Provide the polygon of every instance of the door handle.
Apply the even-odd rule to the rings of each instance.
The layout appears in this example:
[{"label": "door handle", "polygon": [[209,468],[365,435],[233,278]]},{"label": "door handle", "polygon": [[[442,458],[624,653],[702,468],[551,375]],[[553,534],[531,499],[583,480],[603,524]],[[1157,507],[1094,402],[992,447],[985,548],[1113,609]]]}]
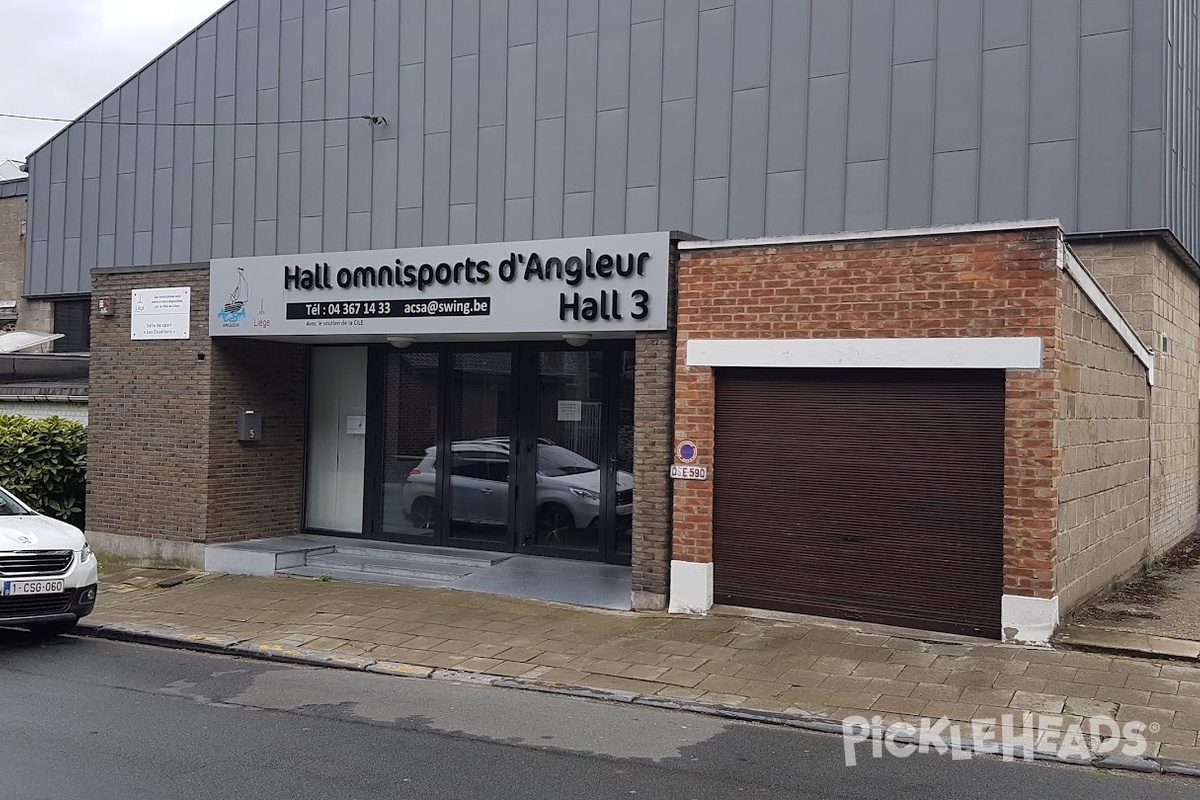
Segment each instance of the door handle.
[{"label": "door handle", "polygon": [[494,494],[493,490],[484,488],[486,489],[481,489],[481,494],[490,495]]}]

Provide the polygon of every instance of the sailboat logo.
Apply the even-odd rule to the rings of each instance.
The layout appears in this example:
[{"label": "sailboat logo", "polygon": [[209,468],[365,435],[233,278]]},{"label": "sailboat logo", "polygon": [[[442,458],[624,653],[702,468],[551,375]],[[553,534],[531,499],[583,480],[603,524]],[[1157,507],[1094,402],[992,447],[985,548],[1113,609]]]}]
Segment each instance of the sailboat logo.
[{"label": "sailboat logo", "polygon": [[236,285],[222,309],[217,315],[224,323],[239,323],[246,315],[245,307],[249,297],[248,285],[244,275],[244,268],[238,266],[237,270],[238,274]]}]

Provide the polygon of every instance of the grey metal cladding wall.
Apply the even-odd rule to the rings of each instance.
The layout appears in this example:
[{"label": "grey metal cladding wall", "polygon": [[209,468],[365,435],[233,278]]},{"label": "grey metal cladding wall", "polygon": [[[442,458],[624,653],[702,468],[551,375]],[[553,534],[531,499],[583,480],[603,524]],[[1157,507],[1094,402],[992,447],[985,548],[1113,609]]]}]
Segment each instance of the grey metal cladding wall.
[{"label": "grey metal cladding wall", "polygon": [[[235,0],[31,157],[31,241],[26,284],[32,295],[87,290],[91,266],[202,262],[217,257],[678,229],[709,237],[736,237],[1033,217],[1060,217],[1068,229],[1117,229],[1175,224],[1195,248],[1195,119],[1178,110],[1195,99],[1195,0],[1117,0],[264,0]],[[1181,56],[1168,99],[1163,82],[1168,18]],[[1168,192],[1162,175],[1174,164],[1191,181]],[[384,126],[352,117],[385,116]]]},{"label": "grey metal cladding wall", "polygon": [[1166,66],[1166,173],[1167,177],[1166,222],[1193,255],[1200,254],[1200,0],[1169,0],[1166,6],[1169,33]]},{"label": "grey metal cladding wall", "polygon": [[0,198],[6,198],[24,196],[28,194],[28,178],[18,178],[0,182]]}]

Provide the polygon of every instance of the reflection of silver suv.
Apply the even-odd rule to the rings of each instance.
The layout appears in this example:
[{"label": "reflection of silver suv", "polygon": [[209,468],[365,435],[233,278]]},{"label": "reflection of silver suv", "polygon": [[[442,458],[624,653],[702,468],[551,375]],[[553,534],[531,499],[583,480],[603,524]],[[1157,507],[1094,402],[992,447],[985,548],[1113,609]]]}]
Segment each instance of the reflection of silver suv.
[{"label": "reflection of silver suv", "polygon": [[[600,508],[600,468],[596,463],[570,450],[545,440],[539,440],[537,445],[536,500],[537,504],[536,521],[540,541],[552,540],[573,530],[585,530],[597,525]],[[487,438],[452,443],[450,464],[453,501],[454,521],[487,526],[505,526],[508,520],[509,440]],[[428,528],[435,526],[436,447],[428,447],[419,465],[410,472],[401,492],[401,506],[415,527]],[[628,471],[617,471],[617,516],[628,518],[632,513],[633,477]]]}]

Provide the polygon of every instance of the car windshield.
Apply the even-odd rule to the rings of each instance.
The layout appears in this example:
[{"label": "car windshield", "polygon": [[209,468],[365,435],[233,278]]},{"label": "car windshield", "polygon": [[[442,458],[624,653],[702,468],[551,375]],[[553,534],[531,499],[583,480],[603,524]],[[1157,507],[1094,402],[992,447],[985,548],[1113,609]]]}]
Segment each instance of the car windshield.
[{"label": "car windshield", "polygon": [[0,490],[0,516],[29,515],[35,513],[14,497],[1,488]]},{"label": "car windshield", "polygon": [[538,448],[538,471],[543,475],[549,477],[557,477],[578,474],[598,470],[598,464],[574,452],[560,446],[540,444]]}]

